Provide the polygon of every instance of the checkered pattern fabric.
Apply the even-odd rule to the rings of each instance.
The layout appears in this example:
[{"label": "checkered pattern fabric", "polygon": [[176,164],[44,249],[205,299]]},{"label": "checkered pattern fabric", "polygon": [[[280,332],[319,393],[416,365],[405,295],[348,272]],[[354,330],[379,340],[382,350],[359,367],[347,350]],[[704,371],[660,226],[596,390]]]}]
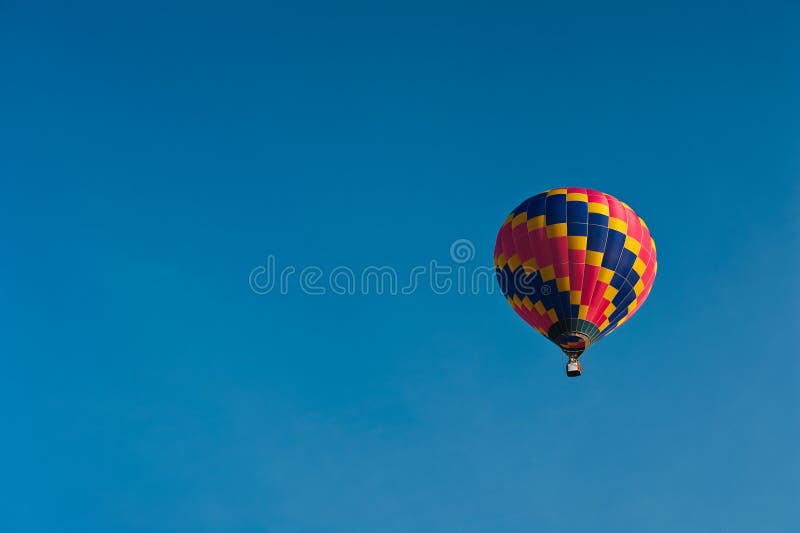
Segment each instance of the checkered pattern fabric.
[{"label": "checkered pattern fabric", "polygon": [[534,328],[557,344],[568,354],[579,354],[589,346],[618,327],[635,313],[648,297],[657,271],[656,247],[646,224],[628,205],[605,193],[583,188],[568,187],[552,189],[533,196],[518,206],[505,220],[498,234],[494,255],[494,264],[502,291],[515,312]]}]

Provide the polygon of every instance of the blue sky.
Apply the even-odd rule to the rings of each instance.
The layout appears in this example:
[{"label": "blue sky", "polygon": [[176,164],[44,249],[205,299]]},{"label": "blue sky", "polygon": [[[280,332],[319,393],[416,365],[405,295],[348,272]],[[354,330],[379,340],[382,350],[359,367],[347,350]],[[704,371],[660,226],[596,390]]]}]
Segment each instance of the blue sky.
[{"label": "blue sky", "polygon": [[[288,7],[233,3],[83,2],[68,6],[31,1],[0,6],[2,187],[0,214],[4,259],[0,264],[0,416],[0,491],[2,531],[465,532],[502,531],[785,532],[798,523],[794,509],[800,495],[797,335],[798,181],[798,9],[790,3],[707,2],[545,3],[500,6],[335,4]],[[564,184],[596,188],[625,200],[647,221],[658,245],[659,271],[651,297],[635,318],[586,353],[582,378],[566,379],[559,351],[517,318],[499,294],[332,295],[253,294],[247,276],[272,253],[283,266],[390,265],[402,272],[435,259],[446,263],[454,239],[469,238],[477,247],[473,265],[490,264],[496,230],[512,207],[536,192]]]}]

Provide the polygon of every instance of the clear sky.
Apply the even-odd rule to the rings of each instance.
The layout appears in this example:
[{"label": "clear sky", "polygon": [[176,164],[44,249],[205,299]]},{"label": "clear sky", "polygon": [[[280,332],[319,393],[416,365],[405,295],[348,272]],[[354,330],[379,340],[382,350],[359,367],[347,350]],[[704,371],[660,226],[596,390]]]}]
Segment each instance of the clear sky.
[{"label": "clear sky", "polygon": [[[800,177],[800,10],[790,2],[541,2],[512,5],[302,4],[293,9],[231,2],[77,2],[70,6],[15,0],[0,5],[0,181],[0,274],[0,531],[19,532],[219,532],[787,532],[798,525],[800,369],[796,359]],[[402,273],[435,259],[447,264],[452,241],[469,238],[477,252],[469,266],[490,265],[496,231],[510,210],[531,194],[565,184],[600,189],[628,203],[647,221],[658,245],[659,269],[651,297],[635,317],[586,353],[582,378],[566,379],[560,352],[517,317],[498,293],[436,295],[424,286],[411,295],[309,295],[291,285],[287,295],[251,292],[247,276],[272,253],[281,267],[390,265]]]}]

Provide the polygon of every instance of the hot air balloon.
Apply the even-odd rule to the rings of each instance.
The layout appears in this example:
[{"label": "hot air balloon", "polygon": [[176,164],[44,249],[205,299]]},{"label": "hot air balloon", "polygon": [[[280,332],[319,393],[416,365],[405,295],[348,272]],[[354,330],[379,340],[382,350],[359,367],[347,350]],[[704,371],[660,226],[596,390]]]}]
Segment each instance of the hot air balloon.
[{"label": "hot air balloon", "polygon": [[655,243],[645,222],[626,204],[607,194],[586,188],[567,187],[548,190],[526,200],[509,214],[498,233],[494,255],[494,263],[501,290],[514,311],[537,331],[559,346],[567,357],[567,375],[571,377],[582,374],[579,358],[588,347],[613,331],[634,315],[648,297],[657,271]]}]

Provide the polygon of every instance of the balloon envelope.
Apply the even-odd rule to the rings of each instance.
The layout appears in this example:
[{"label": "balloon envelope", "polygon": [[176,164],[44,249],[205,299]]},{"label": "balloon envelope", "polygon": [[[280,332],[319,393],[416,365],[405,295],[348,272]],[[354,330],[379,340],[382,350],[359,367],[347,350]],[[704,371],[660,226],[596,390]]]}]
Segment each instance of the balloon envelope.
[{"label": "balloon envelope", "polygon": [[560,347],[571,359],[575,359],[587,348],[628,320],[642,305],[650,293],[657,270],[656,247],[646,224],[628,205],[605,193],[585,188],[567,187],[545,191],[524,201],[506,218],[498,233],[494,255],[494,264],[502,292],[516,313],[535,329]]}]

